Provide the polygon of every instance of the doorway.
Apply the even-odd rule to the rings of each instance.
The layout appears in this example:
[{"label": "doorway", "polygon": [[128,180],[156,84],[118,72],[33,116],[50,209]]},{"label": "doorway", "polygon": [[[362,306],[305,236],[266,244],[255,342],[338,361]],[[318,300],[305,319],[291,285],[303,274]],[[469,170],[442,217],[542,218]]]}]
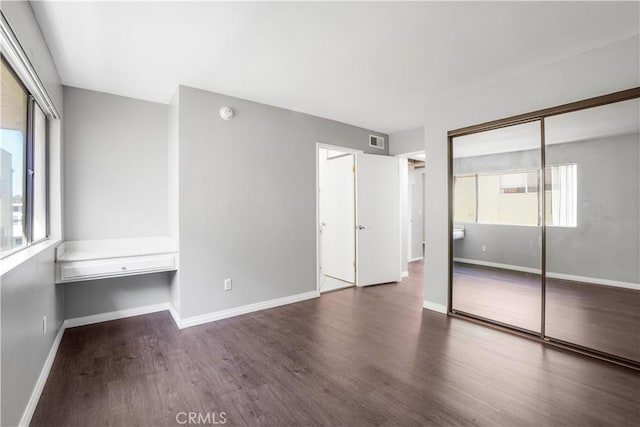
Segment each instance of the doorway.
[{"label": "doorway", "polygon": [[356,282],[356,198],[355,167],[355,153],[337,147],[321,146],[318,150],[318,195],[319,243],[319,280],[318,289],[320,293],[328,292],[355,286]]},{"label": "doorway", "polygon": [[425,155],[424,150],[398,155],[400,164],[401,176],[399,184],[401,221],[402,259],[402,277],[408,277],[412,269],[412,263],[423,263],[425,242],[424,227],[424,217],[425,201],[424,194],[425,172]]},{"label": "doorway", "polygon": [[401,278],[401,252],[399,198],[399,182],[400,176],[399,159],[391,156],[370,154],[357,150],[317,143],[317,189],[317,291],[321,293],[353,286],[366,286],[399,282]]}]

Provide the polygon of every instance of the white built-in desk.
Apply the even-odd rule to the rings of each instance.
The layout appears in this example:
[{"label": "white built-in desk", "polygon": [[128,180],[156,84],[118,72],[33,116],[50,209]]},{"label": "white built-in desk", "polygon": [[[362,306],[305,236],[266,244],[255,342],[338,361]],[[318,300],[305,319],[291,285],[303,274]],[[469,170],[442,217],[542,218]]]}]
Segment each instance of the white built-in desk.
[{"label": "white built-in desk", "polygon": [[178,259],[177,243],[175,239],[166,236],[156,237],[71,241],[66,241],[56,248],[56,283],[63,283],[151,273],[176,270]]}]

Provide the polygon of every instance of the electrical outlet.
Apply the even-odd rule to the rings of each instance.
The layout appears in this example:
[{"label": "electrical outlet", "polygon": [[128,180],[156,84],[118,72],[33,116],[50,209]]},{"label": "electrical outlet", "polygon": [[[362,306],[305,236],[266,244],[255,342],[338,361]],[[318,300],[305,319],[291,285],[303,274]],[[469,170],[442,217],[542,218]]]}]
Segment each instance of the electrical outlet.
[{"label": "electrical outlet", "polygon": [[232,288],[232,279],[230,278],[228,278],[224,280],[224,290],[227,291],[231,290]]},{"label": "electrical outlet", "polygon": [[42,331],[43,335],[46,334],[47,330],[47,316],[43,316],[42,323]]},{"label": "electrical outlet", "polygon": [[486,245],[482,245],[482,252],[486,252]]}]

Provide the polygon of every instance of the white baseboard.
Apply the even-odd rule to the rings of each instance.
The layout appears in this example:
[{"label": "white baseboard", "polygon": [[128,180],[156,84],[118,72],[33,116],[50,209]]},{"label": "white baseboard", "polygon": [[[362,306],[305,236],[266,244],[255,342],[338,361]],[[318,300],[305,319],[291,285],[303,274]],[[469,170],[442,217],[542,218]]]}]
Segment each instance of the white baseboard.
[{"label": "white baseboard", "polygon": [[477,260],[453,257],[454,262],[458,262],[477,265],[510,270],[523,272],[537,274],[541,274],[541,270],[533,268],[519,266],[506,264],[492,262]]},{"label": "white baseboard", "polygon": [[447,314],[447,308],[446,306],[441,304],[435,303],[429,301],[423,300],[423,308],[434,311],[440,313]]},{"label": "white baseboard", "polygon": [[168,307],[169,312],[173,319],[177,327],[180,328],[180,315],[173,305],[174,304],[168,303],[169,309]]},{"label": "white baseboard", "polygon": [[402,271],[401,274],[401,278],[404,278],[409,277],[409,272],[407,271]]},{"label": "white baseboard", "polygon": [[18,425],[22,427],[27,427],[30,423],[45,385],[52,367],[54,361],[65,330],[64,323],[63,323],[57,333],[40,373],[22,416]]},{"label": "white baseboard", "polygon": [[224,319],[240,315],[280,306],[319,297],[318,290],[294,295],[251,304],[233,308],[178,320],[178,325],[180,329],[186,328],[210,322]]},{"label": "white baseboard", "polygon": [[146,314],[168,310],[170,309],[170,304],[166,303],[161,303],[159,304],[151,305],[116,311],[81,317],[73,318],[65,320],[63,326],[65,329],[75,327],[119,319]]},{"label": "white baseboard", "polygon": [[[627,282],[605,279],[583,276],[565,274],[563,273],[547,272],[545,277],[558,279],[585,283],[586,284],[591,284],[636,290],[640,290],[640,284],[631,282]],[[496,263],[484,261],[468,259],[454,257],[453,261],[464,263],[484,266],[522,272],[537,274],[541,274],[541,270],[537,269],[506,264]]]},{"label": "white baseboard", "polygon": [[640,284],[636,283],[628,282],[617,281],[606,279],[597,278],[580,276],[564,274],[561,273],[547,272],[546,277],[570,281],[580,282],[588,284],[592,284],[606,286],[636,290],[640,290]]},{"label": "white baseboard", "polygon": [[420,256],[421,257],[416,257],[411,259],[410,258],[408,262],[412,262],[419,261],[424,259],[424,257]]}]

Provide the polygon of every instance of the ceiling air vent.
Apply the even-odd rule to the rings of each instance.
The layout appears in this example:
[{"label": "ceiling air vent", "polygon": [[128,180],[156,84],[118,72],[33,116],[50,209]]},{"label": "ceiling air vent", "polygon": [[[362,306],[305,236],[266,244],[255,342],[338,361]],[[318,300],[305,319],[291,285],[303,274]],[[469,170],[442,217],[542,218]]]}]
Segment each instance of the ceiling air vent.
[{"label": "ceiling air vent", "polygon": [[379,136],[371,135],[369,135],[369,146],[381,149],[384,149],[384,138]]}]

